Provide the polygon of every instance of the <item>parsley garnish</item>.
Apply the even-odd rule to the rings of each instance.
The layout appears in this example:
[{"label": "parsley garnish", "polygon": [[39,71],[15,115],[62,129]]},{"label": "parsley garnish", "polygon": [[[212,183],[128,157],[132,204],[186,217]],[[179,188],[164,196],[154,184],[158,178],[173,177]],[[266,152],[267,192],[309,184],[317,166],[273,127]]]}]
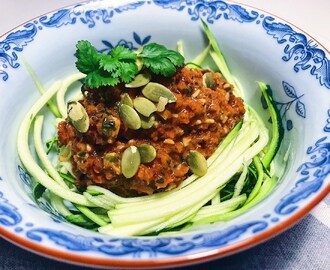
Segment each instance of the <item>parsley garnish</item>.
[{"label": "parsley garnish", "polygon": [[97,88],[101,86],[114,86],[122,82],[127,83],[131,82],[138,72],[138,67],[135,60],[138,58],[143,62],[145,69],[148,69],[155,74],[170,77],[175,73],[177,67],[182,66],[184,62],[183,56],[179,53],[173,50],[169,50],[165,47],[156,43],[151,43],[144,46],[142,52],[137,53],[123,46],[118,46],[112,49],[108,54],[100,53],[93,46],[90,42],[82,40],[77,43],[76,58],[77,56],[76,66],[79,71],[87,75],[85,79],[85,85],[91,88]]}]

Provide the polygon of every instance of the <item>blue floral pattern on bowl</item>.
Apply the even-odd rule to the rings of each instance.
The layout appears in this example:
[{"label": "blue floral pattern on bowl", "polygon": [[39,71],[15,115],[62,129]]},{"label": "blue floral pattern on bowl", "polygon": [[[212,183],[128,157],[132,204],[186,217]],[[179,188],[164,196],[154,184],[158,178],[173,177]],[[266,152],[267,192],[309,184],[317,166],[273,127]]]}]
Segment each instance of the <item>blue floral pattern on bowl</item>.
[{"label": "blue floral pattern on bowl", "polygon": [[[5,181],[0,178],[0,225],[10,228],[32,241],[39,243],[50,242],[57,248],[62,248],[69,251],[90,252],[114,256],[128,256],[128,258],[160,258],[183,254],[188,254],[202,250],[216,248],[231,244],[251,235],[255,235],[266,230],[301,208],[301,203],[311,198],[325,185],[330,173],[330,141],[328,137],[330,130],[330,108],[324,112],[325,121],[318,131],[324,135],[316,139],[313,144],[307,147],[305,154],[309,159],[299,165],[296,169],[299,178],[291,189],[283,193],[276,205],[261,217],[231,225],[223,229],[214,228],[208,231],[198,232],[184,236],[121,238],[112,238],[93,235],[86,235],[70,230],[41,227],[33,221],[26,219],[20,207],[15,206],[7,192],[3,187]],[[116,17],[129,12],[150,6],[172,11],[187,16],[194,22],[203,19],[210,24],[215,24],[219,21],[229,21],[234,24],[252,24],[261,29],[265,35],[282,49],[281,61],[296,73],[308,72],[310,77],[318,82],[319,86],[328,91],[330,90],[330,62],[325,52],[312,40],[306,34],[295,31],[291,26],[261,12],[228,2],[213,0],[155,0],[134,2],[118,7],[109,7],[105,5],[98,8],[84,4],[77,5],[71,8],[66,8],[34,20],[11,32],[0,41],[0,81],[6,83],[14,79],[15,70],[20,69],[20,53],[28,49],[42,31],[54,28],[61,29],[74,25],[81,25],[89,29],[96,28],[98,24],[112,24]],[[309,116],[308,108],[303,99],[307,90],[295,88],[292,81],[282,80],[282,95],[277,95],[275,100],[286,128],[286,133],[290,132],[298,125],[297,120],[304,122]],[[108,39],[102,39],[99,50],[105,52],[118,45],[123,45],[131,49],[135,49],[153,40],[154,36],[148,33],[141,33],[137,30],[130,32],[132,38]],[[32,190],[33,180],[19,164],[16,173],[26,188]],[[50,205],[45,204],[43,209],[52,214],[44,217],[55,223],[64,224]],[[30,205],[31,209],[36,206]]]}]

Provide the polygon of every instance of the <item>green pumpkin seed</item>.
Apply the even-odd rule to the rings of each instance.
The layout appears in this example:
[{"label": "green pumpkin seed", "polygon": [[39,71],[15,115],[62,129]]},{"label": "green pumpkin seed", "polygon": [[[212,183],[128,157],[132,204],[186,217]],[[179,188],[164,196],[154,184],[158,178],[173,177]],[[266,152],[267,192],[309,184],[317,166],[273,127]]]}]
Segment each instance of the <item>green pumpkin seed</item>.
[{"label": "green pumpkin seed", "polygon": [[113,152],[109,153],[106,153],[104,157],[104,159],[110,162],[116,162],[118,159],[118,154]]},{"label": "green pumpkin seed", "polygon": [[157,110],[155,109],[157,109],[155,104],[149,100],[143,97],[138,97],[134,99],[133,103],[136,110],[138,112],[143,115],[143,116],[148,117],[154,112]]},{"label": "green pumpkin seed", "polygon": [[121,104],[119,107],[119,112],[120,116],[129,128],[135,130],[139,129],[141,126],[141,120],[138,114],[133,108],[128,105],[124,104]]},{"label": "green pumpkin seed", "polygon": [[121,161],[121,167],[122,173],[126,178],[130,178],[134,176],[138,170],[139,166],[141,162],[140,154],[137,147],[135,146],[128,146],[123,153]]},{"label": "green pumpkin seed", "polygon": [[133,107],[133,102],[129,95],[126,93],[125,93],[121,95],[121,99],[120,103],[123,104],[127,105],[131,107]]},{"label": "green pumpkin seed", "polygon": [[[136,58],[135,62],[137,66],[138,70],[139,73],[142,69],[143,67],[143,62],[141,58]],[[135,54],[139,55],[143,50],[143,47],[138,48],[135,52]]]},{"label": "green pumpkin seed", "polygon": [[209,73],[205,73],[203,76],[203,85],[208,88],[213,89],[215,85],[215,83],[213,75],[211,72],[207,72]]},{"label": "green pumpkin seed", "polygon": [[136,88],[141,87],[149,83],[151,79],[151,75],[148,73],[141,73],[136,76],[133,81],[127,84],[125,84],[125,87],[130,88]]},{"label": "green pumpkin seed", "polygon": [[154,125],[155,121],[155,116],[153,115],[148,116],[150,117],[145,117],[141,115],[140,117],[141,119],[141,128],[145,129],[149,129],[150,128]]},{"label": "green pumpkin seed", "polygon": [[143,50],[143,46],[140,47],[134,51],[137,55],[141,53]]},{"label": "green pumpkin seed", "polygon": [[160,97],[159,100],[158,104],[157,105],[157,111],[159,112],[163,112],[165,109],[166,104],[167,106],[168,100],[168,99],[164,97]]},{"label": "green pumpkin seed", "polygon": [[207,170],[207,162],[205,158],[202,154],[197,151],[190,151],[188,155],[188,157],[187,161],[190,168],[193,173],[199,176],[202,176],[206,174]]},{"label": "green pumpkin seed", "polygon": [[84,133],[88,131],[89,125],[90,124],[89,117],[85,109],[82,105],[82,104],[76,101],[72,101],[68,103],[67,108],[67,114],[69,119],[72,124],[79,132]]},{"label": "green pumpkin seed", "polygon": [[143,67],[143,63],[142,59],[138,58],[135,60],[136,66],[137,64],[138,72],[140,72],[141,71]]},{"label": "green pumpkin seed", "polygon": [[165,86],[158,83],[153,82],[149,82],[143,89],[142,92],[144,96],[152,101],[157,102],[159,101],[160,97],[163,97],[168,99],[168,103],[171,103],[176,101],[176,98],[174,94],[166,87]]},{"label": "green pumpkin seed", "polygon": [[142,144],[137,146],[139,153],[140,153],[141,163],[148,163],[154,160],[156,156],[156,150],[152,145],[146,144]]},{"label": "green pumpkin seed", "polygon": [[65,145],[60,148],[59,159],[59,161],[63,162],[68,161],[69,161],[72,155],[72,146],[70,142],[69,144]]}]

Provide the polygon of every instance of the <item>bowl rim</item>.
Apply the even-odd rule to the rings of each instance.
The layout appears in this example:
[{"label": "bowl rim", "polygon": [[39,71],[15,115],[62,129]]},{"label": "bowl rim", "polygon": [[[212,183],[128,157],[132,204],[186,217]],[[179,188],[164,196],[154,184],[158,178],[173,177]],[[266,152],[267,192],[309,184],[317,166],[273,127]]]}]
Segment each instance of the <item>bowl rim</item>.
[{"label": "bowl rim", "polygon": [[[330,193],[330,182],[322,188],[313,199],[287,218],[270,227],[259,233],[248,238],[226,246],[217,247],[209,250],[187,255],[178,255],[171,257],[152,259],[137,259],[139,260],[128,259],[85,256],[66,250],[66,251],[48,247],[28,239],[7,229],[0,224],[0,236],[19,247],[45,257],[67,263],[72,263],[76,265],[91,266],[98,268],[103,267],[120,268],[118,267],[137,268],[148,268],[181,266],[185,266],[209,261],[222,258],[245,250],[251,248],[268,240],[278,235],[288,229],[292,227],[302,219]],[[326,53],[330,54],[330,50],[326,47],[310,34],[289,21],[263,9],[257,8],[252,5],[240,3],[239,1],[225,0],[225,2],[236,4],[258,11],[262,12],[290,25],[297,29],[317,43]],[[77,5],[84,5],[91,2],[86,0],[58,8],[37,16],[20,24],[12,29],[0,35],[0,39],[29,22],[46,15],[48,15],[65,8],[73,8]],[[116,2],[121,4],[137,2],[139,0],[127,0],[122,3],[119,1],[111,1],[117,6]]]},{"label": "bowl rim", "polygon": [[310,203],[296,212],[287,219],[260,233],[247,239],[231,244],[228,246],[219,247],[208,251],[204,251],[193,255],[180,255],[175,257],[156,259],[147,259],[131,260],[108,258],[104,258],[84,256],[66,251],[61,251],[54,248],[47,247],[19,236],[4,229],[0,225],[0,234],[9,241],[21,247],[41,255],[61,261],[81,265],[99,267],[111,267],[146,268],[177,266],[183,266],[208,261],[225,257],[252,247],[276,236],[297,223],[323,199],[330,191],[330,184],[328,184]]}]

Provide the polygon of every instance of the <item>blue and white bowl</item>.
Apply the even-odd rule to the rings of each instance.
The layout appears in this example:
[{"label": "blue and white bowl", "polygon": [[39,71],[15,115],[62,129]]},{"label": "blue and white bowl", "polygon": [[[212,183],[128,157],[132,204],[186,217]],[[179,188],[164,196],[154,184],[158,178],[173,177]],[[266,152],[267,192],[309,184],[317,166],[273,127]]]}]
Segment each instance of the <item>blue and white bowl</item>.
[{"label": "blue and white bowl", "polygon": [[[95,1],[66,8],[45,15],[26,23],[0,38],[0,122],[2,154],[0,158],[0,232],[3,237],[34,252],[56,259],[79,264],[108,267],[153,267],[183,265],[220,257],[248,248],[268,239],[293,225],[326,196],[330,189],[330,59],[328,51],[307,34],[286,22],[264,12],[229,2],[208,0],[184,0],[114,1]],[[230,221],[198,227],[192,232],[174,236],[168,236],[115,238],[86,230],[63,221],[47,202],[37,207],[31,196],[33,181],[21,165],[17,155],[16,138],[19,123],[39,95],[23,62],[30,65],[46,88],[56,81],[76,72],[74,55],[76,41],[86,38],[99,49],[106,51],[119,44],[132,48],[137,48],[152,41],[174,48],[178,40],[184,40],[186,59],[192,58],[204,48],[205,44],[200,19],[206,20],[219,42],[232,72],[244,87],[246,101],[262,111],[256,81],[262,81],[272,86],[273,92],[285,129],[285,145],[290,145],[289,162],[285,173],[279,184],[268,197],[244,214]]]}]

